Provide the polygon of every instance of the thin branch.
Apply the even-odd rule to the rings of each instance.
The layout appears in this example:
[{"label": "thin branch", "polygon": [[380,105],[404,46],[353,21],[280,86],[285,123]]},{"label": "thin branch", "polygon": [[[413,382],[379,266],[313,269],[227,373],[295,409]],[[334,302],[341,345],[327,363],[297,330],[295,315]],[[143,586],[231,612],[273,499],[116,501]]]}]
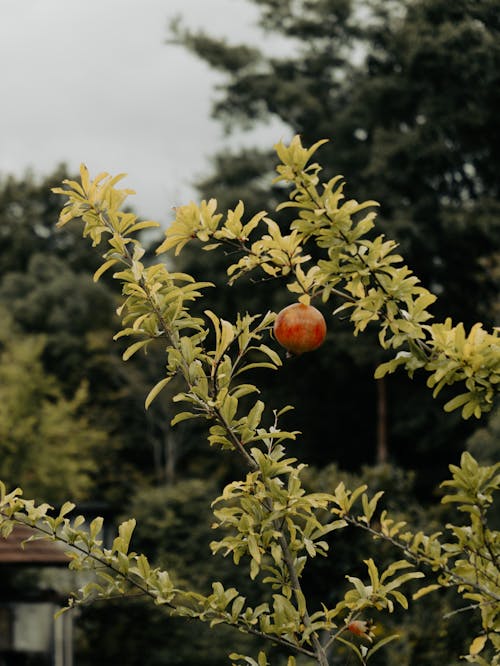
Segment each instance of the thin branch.
[{"label": "thin branch", "polygon": [[448,619],[454,615],[473,610],[480,609],[484,607],[493,605],[497,603],[495,599],[487,602],[481,602],[462,607],[458,609],[449,612],[443,615],[443,619]]},{"label": "thin branch", "polygon": [[342,517],[350,524],[368,532],[374,537],[387,541],[404,553],[407,558],[413,562],[416,566],[422,563],[432,567],[437,567],[440,571],[451,579],[453,585],[463,585],[476,590],[496,602],[500,602],[500,595],[496,594],[489,589],[484,587],[457,574],[446,565],[440,564],[434,561],[423,553],[415,553],[408,548],[407,545],[400,542],[392,537],[375,530],[365,523],[357,520],[345,513]]},{"label": "thin branch", "polygon": [[[51,540],[59,542],[77,551],[86,557],[91,559],[105,569],[120,577],[127,583],[137,588],[139,592],[135,594],[112,595],[95,599],[101,601],[129,598],[141,598],[148,597],[156,601],[156,595],[127,574],[120,571],[110,563],[102,559],[87,549],[75,544],[71,544],[53,530],[45,529],[39,525],[34,525],[28,520],[24,520],[20,517],[10,516],[0,511],[0,515],[10,521],[30,527],[41,533]],[[305,648],[278,636],[270,635],[253,628],[241,622],[229,622],[224,615],[211,609],[214,617],[221,620],[226,625],[267,640],[310,657],[315,657],[315,653]],[[180,608],[171,602],[163,602],[159,608],[167,607],[175,614]],[[189,596],[189,592],[179,591],[180,595],[184,594]]]}]

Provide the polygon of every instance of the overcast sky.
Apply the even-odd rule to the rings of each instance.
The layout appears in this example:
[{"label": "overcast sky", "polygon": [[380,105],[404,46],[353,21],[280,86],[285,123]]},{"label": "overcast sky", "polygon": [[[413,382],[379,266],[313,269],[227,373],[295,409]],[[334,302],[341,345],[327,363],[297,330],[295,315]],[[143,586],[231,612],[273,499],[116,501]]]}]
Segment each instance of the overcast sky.
[{"label": "overcast sky", "polygon": [[[186,24],[193,27],[205,26],[210,33],[228,37],[233,41],[257,41],[261,37],[256,27],[257,9],[245,0],[0,0],[0,176],[11,172],[21,176],[29,167],[39,174],[47,174],[61,162],[66,162],[72,171],[83,161],[93,174],[103,171],[129,174],[123,185],[138,191],[130,201],[140,216],[166,223],[171,219],[171,208],[197,196],[190,184],[197,176],[210,172],[208,155],[228,143],[218,123],[210,118],[210,104],[216,94],[214,86],[221,79],[203,63],[180,48],[166,43],[169,18],[181,13]],[[252,141],[269,146],[285,136],[285,129],[277,124],[250,135],[231,139],[231,145]]]}]

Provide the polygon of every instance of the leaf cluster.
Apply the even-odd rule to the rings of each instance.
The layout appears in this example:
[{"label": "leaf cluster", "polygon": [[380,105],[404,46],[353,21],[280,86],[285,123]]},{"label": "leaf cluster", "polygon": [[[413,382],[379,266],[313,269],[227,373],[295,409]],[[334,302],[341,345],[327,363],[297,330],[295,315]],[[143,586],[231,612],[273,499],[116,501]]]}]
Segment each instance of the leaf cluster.
[{"label": "leaf cluster", "polygon": [[[213,250],[222,242],[237,248],[243,256],[226,269],[231,282],[258,268],[267,276],[284,278],[290,291],[308,300],[320,295],[325,304],[332,296],[343,301],[335,310],[336,314],[348,310],[355,336],[372,324],[378,325],[380,346],[385,350],[397,350],[396,356],[378,367],[374,377],[380,378],[402,366],[411,375],[420,368],[428,372],[428,384],[435,396],[446,386],[461,384],[466,388],[444,405],[447,412],[461,407],[463,418],[478,417],[491,409],[500,379],[498,330],[487,332],[479,322],[466,334],[463,323],[453,324],[449,318],[443,323],[428,324],[432,316],[429,308],[437,298],[422,285],[396,252],[397,244],[380,234],[371,238],[375,218],[374,201],[344,200],[342,177],[337,175],[324,184],[319,181],[320,165],[309,161],[324,141],[320,141],[306,150],[297,135],[288,146],[277,144],[276,149],[280,161],[276,182],[283,181],[293,187],[288,200],[279,205],[277,209],[292,208],[299,212],[286,235],[265,212],[258,213],[245,225],[241,220],[245,208],[241,202],[224,217],[216,211],[216,201],[204,202],[198,207],[192,203],[177,210],[176,221],[166,230],[166,239],[159,248],[159,252],[174,248],[178,251],[194,237],[205,243],[204,250]],[[304,251],[312,244],[326,255],[305,270],[304,266],[312,257]],[[256,231],[261,220],[269,231],[250,243],[249,233]]]}]

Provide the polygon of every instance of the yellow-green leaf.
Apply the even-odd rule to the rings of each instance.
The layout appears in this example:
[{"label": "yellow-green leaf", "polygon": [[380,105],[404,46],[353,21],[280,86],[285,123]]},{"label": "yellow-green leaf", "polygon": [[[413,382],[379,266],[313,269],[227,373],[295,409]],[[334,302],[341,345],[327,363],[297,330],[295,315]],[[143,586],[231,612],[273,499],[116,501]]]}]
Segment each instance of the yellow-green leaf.
[{"label": "yellow-green leaf", "polygon": [[141,340],[133,344],[126,349],[122,357],[125,361],[131,358],[137,351],[143,347],[148,344],[149,340],[145,339],[146,340]]},{"label": "yellow-green leaf", "polygon": [[145,409],[148,409],[150,405],[164,387],[168,384],[172,377],[166,377],[161,380],[155,384],[148,394],[145,400]]},{"label": "yellow-green leaf", "polygon": [[110,268],[117,263],[117,259],[110,259],[104,263],[98,268],[94,274],[93,279],[94,282],[97,282],[102,275]]},{"label": "yellow-green leaf", "polygon": [[471,644],[469,648],[469,655],[475,656],[479,654],[483,649],[485,645],[487,640],[487,635],[482,635],[484,636],[479,636],[474,639]]},{"label": "yellow-green leaf", "polygon": [[412,596],[412,600],[416,600],[438,589],[440,589],[441,586],[437,584],[431,584],[420,589],[415,593]]}]

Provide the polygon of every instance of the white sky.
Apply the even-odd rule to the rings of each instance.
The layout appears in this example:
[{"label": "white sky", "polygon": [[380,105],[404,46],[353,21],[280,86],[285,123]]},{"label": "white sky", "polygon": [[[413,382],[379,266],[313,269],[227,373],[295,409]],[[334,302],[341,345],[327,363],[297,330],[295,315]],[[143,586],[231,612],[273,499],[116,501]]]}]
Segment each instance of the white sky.
[{"label": "white sky", "polygon": [[210,118],[210,105],[216,94],[214,87],[220,77],[202,62],[179,47],[167,44],[169,18],[180,13],[189,27],[205,27],[209,33],[227,37],[233,42],[258,40],[261,36],[256,27],[257,9],[245,0],[0,0],[0,176],[11,172],[21,176],[29,167],[40,175],[49,173],[62,161],[75,171],[83,161],[93,174],[103,171],[129,174],[122,184],[138,191],[129,201],[139,215],[166,223],[172,219],[171,208],[197,196],[190,184],[196,177],[210,172],[208,156],[223,146],[252,142],[270,146],[285,136],[286,130],[277,123],[246,136],[225,139],[219,124]]}]

